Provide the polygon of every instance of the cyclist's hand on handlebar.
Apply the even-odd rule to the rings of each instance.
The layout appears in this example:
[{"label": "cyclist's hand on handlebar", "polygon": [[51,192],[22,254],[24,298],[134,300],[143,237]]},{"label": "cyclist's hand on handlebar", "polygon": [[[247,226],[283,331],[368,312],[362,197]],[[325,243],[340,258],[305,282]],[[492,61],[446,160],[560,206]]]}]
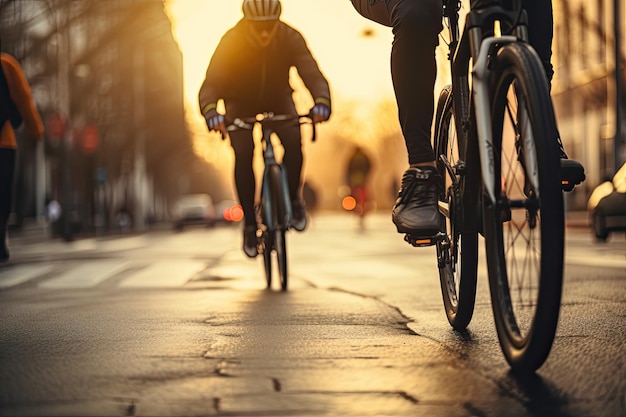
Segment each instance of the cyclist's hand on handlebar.
[{"label": "cyclist's hand on handlebar", "polygon": [[225,119],[224,115],[219,114],[215,109],[212,109],[204,115],[209,131],[213,131],[220,132],[223,140],[228,134],[225,123]]},{"label": "cyclist's hand on handlebar", "polygon": [[310,113],[311,118],[314,123],[318,123],[323,122],[328,120],[331,114],[331,107],[323,103],[317,103],[311,108]]}]

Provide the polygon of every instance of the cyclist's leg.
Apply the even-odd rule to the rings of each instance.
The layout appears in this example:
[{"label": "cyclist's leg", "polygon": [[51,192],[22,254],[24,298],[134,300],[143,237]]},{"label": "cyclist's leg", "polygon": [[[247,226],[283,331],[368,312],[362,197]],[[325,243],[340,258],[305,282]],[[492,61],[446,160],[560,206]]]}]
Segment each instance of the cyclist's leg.
[{"label": "cyclist's leg", "polygon": [[431,128],[434,109],[434,85],[437,71],[435,57],[435,49],[438,43],[438,35],[441,30],[441,0],[408,1],[404,0],[390,0],[389,4],[394,37],[391,54],[391,67],[392,79],[399,112],[399,120],[405,140],[410,165],[423,165],[434,161],[435,157],[431,143]]},{"label": "cyclist's leg", "polygon": [[435,155],[431,143],[431,129],[434,106],[434,84],[436,77],[435,49],[438,42],[438,34],[441,29],[441,0],[415,1],[393,0],[388,3],[391,8],[391,21],[393,25],[394,40],[391,53],[391,65],[392,77],[399,113],[399,119],[406,145],[410,167],[403,176],[401,189],[391,217],[400,233],[409,233],[418,237],[432,236],[439,231],[441,219],[437,207],[438,174],[434,166]]},{"label": "cyclist's leg", "polygon": [[436,76],[435,48],[438,43],[438,35],[441,30],[441,0],[422,0],[418,1],[398,0],[361,1],[353,0],[353,5],[364,17],[393,28],[394,39],[391,54],[391,72],[399,113],[399,119],[406,145],[410,167],[403,176],[401,189],[391,217],[400,233],[408,233],[420,236],[431,236],[437,233],[440,227],[440,218],[437,208],[437,172],[434,166],[435,157],[431,142],[431,129],[434,106],[433,90]]},{"label": "cyclist's leg", "polygon": [[231,145],[233,148],[235,156],[235,167],[234,171],[235,183],[239,200],[244,212],[245,222],[246,225],[256,225],[254,207],[255,193],[256,191],[254,174],[252,162],[253,160],[254,144],[249,131],[234,131],[230,133]]},{"label": "cyclist's leg", "polygon": [[553,18],[552,1],[523,0],[523,6],[528,15],[528,22],[529,42],[538,54],[545,70],[548,80],[551,81],[554,73],[552,64],[551,63],[553,31]]},{"label": "cyclist's leg", "polygon": [[288,186],[291,199],[301,199],[302,179],[302,169],[304,158],[303,154],[300,129],[299,125],[294,125],[279,126],[276,130],[284,149],[283,165],[285,166],[288,176]]},{"label": "cyclist's leg", "polygon": [[396,0],[352,0],[355,9],[366,18],[392,28],[394,36],[391,54],[391,73],[399,111],[399,118],[406,144],[410,164],[421,165],[433,162],[435,158],[430,141],[434,102],[433,89],[436,77],[435,47],[438,43],[438,35],[441,30],[441,0],[422,0],[418,1]]}]

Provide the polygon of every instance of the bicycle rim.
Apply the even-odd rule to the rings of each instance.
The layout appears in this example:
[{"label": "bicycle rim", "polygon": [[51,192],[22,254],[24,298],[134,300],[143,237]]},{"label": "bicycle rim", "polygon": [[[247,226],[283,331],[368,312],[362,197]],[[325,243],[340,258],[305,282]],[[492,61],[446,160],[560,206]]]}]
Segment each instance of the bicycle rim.
[{"label": "bicycle rim", "polygon": [[[445,191],[440,197],[440,204],[447,205],[449,213],[446,217],[446,230],[447,240],[437,242],[438,263],[441,288],[445,312],[448,320],[452,327],[458,330],[464,330],[471,320],[473,314],[475,301],[477,273],[477,232],[460,233],[462,220],[460,219],[461,195],[460,187],[454,188],[450,172],[446,168],[441,160],[438,160],[438,172],[445,181]],[[437,155],[444,155],[452,167],[456,166],[460,159],[459,143],[452,106],[451,88],[448,86],[441,92],[438,103],[436,116],[437,124],[435,139]]]},{"label": "bicycle rim", "polygon": [[544,73],[535,52],[525,45],[514,44],[504,46],[498,53],[493,76],[493,125],[495,164],[496,204],[492,204],[484,197],[483,217],[492,305],[499,340],[505,357],[512,368],[521,371],[534,371],[542,365],[549,354],[555,335],[560,307],[563,267],[564,225],[563,199],[560,184],[560,167],[556,138],[557,133],[553,110]]}]

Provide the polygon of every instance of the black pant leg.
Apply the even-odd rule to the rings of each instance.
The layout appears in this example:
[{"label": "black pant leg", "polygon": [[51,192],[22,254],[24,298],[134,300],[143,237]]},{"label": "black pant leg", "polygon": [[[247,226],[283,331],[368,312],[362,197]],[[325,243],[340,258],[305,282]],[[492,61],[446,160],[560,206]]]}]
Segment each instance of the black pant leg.
[{"label": "black pant leg", "polygon": [[554,73],[551,62],[553,31],[553,12],[551,0],[523,0],[523,6],[527,12],[529,23],[528,27],[529,35],[529,43],[535,49],[539,56],[545,69],[548,80],[551,81]]},{"label": "black pant leg", "polygon": [[441,0],[353,0],[353,4],[359,13],[371,20],[392,27],[394,36],[391,54],[391,74],[399,112],[399,120],[405,140],[410,164],[433,161],[435,157],[431,142],[431,128],[434,109],[434,86],[436,75],[435,47],[438,43],[438,35],[441,30]]}]

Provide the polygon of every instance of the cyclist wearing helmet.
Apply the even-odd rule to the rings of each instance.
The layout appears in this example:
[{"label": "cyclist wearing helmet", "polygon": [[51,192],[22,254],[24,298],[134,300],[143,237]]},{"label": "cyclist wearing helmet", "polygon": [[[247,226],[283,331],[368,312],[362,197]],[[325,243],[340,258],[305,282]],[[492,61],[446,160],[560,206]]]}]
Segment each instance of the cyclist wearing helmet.
[{"label": "cyclist wearing helmet", "polygon": [[[281,4],[279,0],[244,0],[242,6],[244,17],[223,35],[211,59],[206,72],[206,77],[199,91],[199,105],[210,131],[217,131],[226,137],[225,115],[218,113],[217,102],[223,100],[228,118],[251,117],[264,112],[273,112],[277,114],[297,114],[292,97],[293,90],[289,82],[290,68],[295,67],[314,100],[311,114],[315,123],[327,121],[331,113],[331,102],[329,85],[308,47],[304,38],[297,30],[280,20]],[[252,162],[254,146],[250,131],[234,131],[229,133],[235,156],[235,183],[239,199],[244,211],[244,252],[250,257],[257,256],[256,237],[257,226],[254,208],[255,180]],[[298,125],[278,127],[277,132],[285,149],[283,161],[288,175],[289,190],[293,205],[294,229],[301,231],[306,227],[306,211],[301,194],[302,182],[301,175],[303,160],[300,130]]]},{"label": "cyclist wearing helmet", "polygon": [[[404,173],[392,217],[399,233],[408,233],[418,237],[431,237],[439,231],[441,219],[437,206],[437,187],[440,182],[435,163],[435,156],[431,143],[431,131],[434,103],[434,86],[436,75],[435,49],[438,43],[438,35],[441,30],[442,10],[441,0],[351,0],[354,7],[361,15],[373,21],[393,28],[394,37],[391,54],[391,73],[398,106],[400,123],[407,148],[409,167]],[[530,43],[536,50],[545,68],[548,79],[552,79],[553,71],[550,61],[553,26],[551,1],[539,1],[523,0],[523,6],[528,14]],[[559,138],[554,138],[559,142],[561,153],[561,176],[573,183],[582,182],[585,178],[583,166],[578,162],[567,158]],[[482,6],[492,0],[471,0],[472,7]]]}]

